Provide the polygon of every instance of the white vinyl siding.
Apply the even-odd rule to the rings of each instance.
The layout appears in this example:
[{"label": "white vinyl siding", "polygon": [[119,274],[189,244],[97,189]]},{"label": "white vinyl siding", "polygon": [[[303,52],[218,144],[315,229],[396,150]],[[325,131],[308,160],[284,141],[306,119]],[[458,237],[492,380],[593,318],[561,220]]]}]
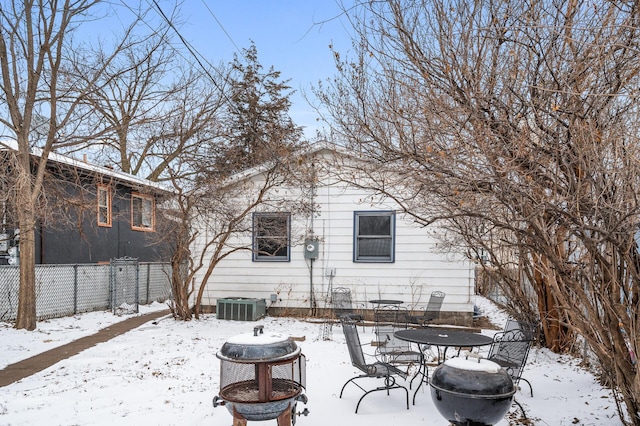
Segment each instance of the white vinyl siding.
[{"label": "white vinyl siding", "polygon": [[[398,206],[389,201],[377,202],[368,191],[347,186],[330,176],[319,174],[314,193],[315,210],[312,217],[292,212],[290,220],[289,262],[254,262],[251,250],[237,251],[228,256],[217,265],[204,290],[202,304],[215,306],[218,298],[231,297],[264,298],[269,302],[271,295],[276,295],[272,307],[292,308],[327,307],[330,288],[342,286],[350,288],[356,309],[373,309],[369,300],[382,298],[404,300],[404,306],[410,309],[424,308],[432,291],[441,290],[447,294],[442,310],[473,313],[474,281],[474,267],[459,254],[441,251],[436,237],[436,226],[423,227],[416,224],[408,217],[396,211]],[[394,263],[354,262],[354,212],[395,212],[393,232]],[[304,242],[312,228],[314,237],[319,243],[319,257],[312,261],[304,258]],[[252,232],[234,238],[228,244],[235,246],[252,246]],[[287,191],[296,197],[296,190],[289,188],[278,188],[279,193]],[[251,176],[252,180],[258,181],[260,176]],[[200,253],[194,246],[194,257]],[[335,271],[333,277],[328,271]],[[204,240],[198,244],[203,247]]]}]

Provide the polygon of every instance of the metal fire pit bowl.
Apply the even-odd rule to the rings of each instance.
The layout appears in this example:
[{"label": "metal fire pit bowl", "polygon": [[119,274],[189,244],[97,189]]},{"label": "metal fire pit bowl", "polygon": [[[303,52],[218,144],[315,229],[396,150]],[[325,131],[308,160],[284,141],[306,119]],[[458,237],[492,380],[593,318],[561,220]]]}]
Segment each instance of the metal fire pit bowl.
[{"label": "metal fire pit bowl", "polygon": [[[292,339],[279,333],[265,333],[262,326],[256,326],[253,333],[235,336],[227,341],[216,355],[220,362],[220,391],[213,401],[214,406],[224,405],[234,418],[234,425],[246,424],[246,420],[257,421],[278,419],[278,426],[288,426],[295,422],[295,408],[298,401],[308,402],[303,390],[306,384],[305,358],[300,349]],[[306,408],[301,414],[308,415]]]},{"label": "metal fire pit bowl", "polygon": [[512,380],[508,373],[495,363],[481,358],[469,358],[459,357],[447,360],[435,369],[430,382],[432,398],[436,407],[442,416],[455,426],[488,426],[493,425],[500,421],[509,410],[516,390]]}]

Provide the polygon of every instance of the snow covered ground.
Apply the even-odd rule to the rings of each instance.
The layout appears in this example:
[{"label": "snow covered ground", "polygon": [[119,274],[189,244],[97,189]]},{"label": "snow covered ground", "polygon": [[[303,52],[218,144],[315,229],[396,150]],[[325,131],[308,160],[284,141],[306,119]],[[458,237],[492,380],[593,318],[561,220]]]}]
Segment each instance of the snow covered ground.
[{"label": "snow covered ground", "polygon": [[[22,381],[0,388],[0,425],[232,425],[232,417],[224,407],[212,407],[212,398],[219,392],[219,360],[214,356],[228,338],[253,331],[255,325],[261,324],[268,330],[305,338],[299,344],[307,358],[307,405],[298,404],[298,409],[308,408],[310,415],[297,418],[297,426],[341,426],[448,425],[433,404],[428,387],[423,387],[408,411],[405,406],[402,392],[375,392],[364,398],[357,415],[353,411],[362,391],[350,385],[340,400],[339,393],[343,383],[358,373],[351,364],[340,326],[333,326],[329,341],[322,338],[323,324],[313,321],[268,317],[255,323],[218,320],[214,315],[206,315],[199,321],[177,322],[170,318],[144,325],[130,332],[84,351]],[[534,425],[566,425],[603,426],[620,425],[611,393],[600,386],[595,378],[579,365],[579,360],[554,354],[544,349],[532,349],[524,375],[533,385],[534,397],[530,396],[526,383],[515,395]],[[0,368],[96,331],[123,319],[108,312],[96,312],[39,322],[37,330],[32,332],[12,329],[11,324],[0,323]],[[477,304],[495,325],[502,326],[507,317],[484,298],[477,298]],[[520,418],[520,412],[514,406],[498,426],[519,424],[509,418]],[[373,340],[373,330],[368,326],[365,333],[358,327],[362,343]],[[141,313],[167,308],[162,303],[141,307]],[[248,424],[277,425],[276,419]],[[493,335],[497,330],[483,330],[483,334]]]}]

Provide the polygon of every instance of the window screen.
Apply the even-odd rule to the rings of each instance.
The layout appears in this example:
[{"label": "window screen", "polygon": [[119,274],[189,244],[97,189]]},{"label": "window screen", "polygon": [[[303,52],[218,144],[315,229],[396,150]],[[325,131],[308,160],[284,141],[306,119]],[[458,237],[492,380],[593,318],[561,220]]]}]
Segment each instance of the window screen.
[{"label": "window screen", "polygon": [[354,219],[355,234],[354,249],[354,262],[394,262],[394,254],[395,212],[355,212]]},{"label": "window screen", "polygon": [[153,230],[154,224],[154,205],[152,197],[145,196],[138,194],[132,194],[132,203],[131,207],[132,213],[132,217],[131,221],[132,225],[132,229],[145,230]]},{"label": "window screen", "polygon": [[108,227],[112,226],[112,212],[111,191],[110,187],[101,185],[100,184],[97,188],[98,214],[97,218],[99,226],[104,226]]},{"label": "window screen", "polygon": [[253,219],[254,219],[253,226],[253,257],[254,261],[290,261],[290,214],[276,213],[272,214],[266,213],[255,213]]}]

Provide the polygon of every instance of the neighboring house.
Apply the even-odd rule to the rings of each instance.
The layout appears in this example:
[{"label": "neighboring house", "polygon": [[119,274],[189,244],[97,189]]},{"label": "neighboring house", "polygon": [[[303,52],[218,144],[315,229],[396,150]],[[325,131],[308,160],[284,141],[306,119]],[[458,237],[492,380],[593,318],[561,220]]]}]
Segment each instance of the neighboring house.
[{"label": "neighboring house", "polygon": [[[309,193],[315,206],[313,214],[298,214],[274,207],[281,205],[273,201],[252,214],[251,231],[239,237],[236,246],[243,244],[253,250],[233,252],[216,266],[204,290],[203,307],[215,307],[219,298],[250,298],[265,299],[271,314],[327,314],[324,310],[331,309],[330,293],[333,288],[345,287],[351,290],[354,307],[370,315],[374,306],[369,301],[375,299],[402,299],[406,308],[417,311],[424,308],[432,291],[441,290],[446,293],[441,316],[466,325],[472,320],[474,301],[474,266],[459,254],[439,252],[433,228],[417,226],[387,201],[383,204],[372,203],[371,193],[341,183],[335,176],[341,170],[332,161],[333,155],[343,155],[330,144],[315,144],[302,162],[314,165],[317,174],[314,188],[298,188],[298,192]],[[244,174],[244,179],[261,180],[260,171],[253,174]],[[296,188],[279,188],[278,194],[296,193]],[[198,247],[203,245],[201,240],[194,245],[196,256]],[[196,283],[201,282],[203,274],[196,276]]]},{"label": "neighboring house", "polygon": [[[144,262],[167,261],[170,255],[167,242],[159,242],[155,232],[158,218],[156,207],[160,199],[170,193],[159,184],[108,168],[94,165],[58,154],[50,154],[47,164],[47,174],[42,198],[46,199],[36,228],[35,255],[36,264],[80,264],[109,262],[113,258],[132,257]],[[19,245],[19,236],[15,236],[18,225],[14,209],[10,197],[2,206],[2,222],[0,230],[0,264],[15,264],[15,258],[11,256]],[[4,160],[18,148],[12,141],[0,141],[0,149]],[[2,180],[4,194],[11,188],[11,170],[9,165]],[[39,155],[33,150],[32,161],[39,162]]]}]

